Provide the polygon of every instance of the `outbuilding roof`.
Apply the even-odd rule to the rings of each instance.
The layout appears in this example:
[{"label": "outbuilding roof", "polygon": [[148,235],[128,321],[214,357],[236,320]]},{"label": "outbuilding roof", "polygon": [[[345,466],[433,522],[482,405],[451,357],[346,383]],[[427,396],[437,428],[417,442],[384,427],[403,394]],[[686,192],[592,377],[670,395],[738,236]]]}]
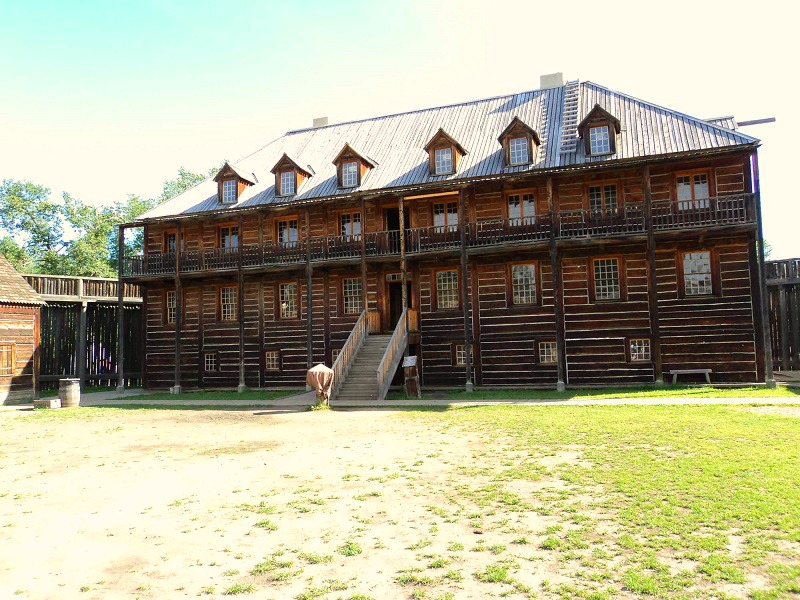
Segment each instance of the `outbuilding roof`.
[{"label": "outbuilding roof", "polygon": [[31,305],[44,305],[45,303],[39,295],[15,269],[11,263],[0,253],[0,304]]},{"label": "outbuilding roof", "polygon": [[[235,204],[221,205],[217,200],[218,186],[209,179],[142,215],[142,220],[212,211],[226,211],[279,203],[313,201],[368,191],[374,192],[485,178],[489,179],[520,173],[566,169],[638,159],[708,152],[758,145],[759,140],[724,126],[725,120],[704,120],[656,105],[587,81],[568,83],[562,86],[302,130],[288,132],[257,151],[233,163],[238,171],[255,174],[259,182],[243,190]],[[588,156],[582,144],[575,144],[576,127],[597,105],[620,122],[620,131],[613,156]],[[503,147],[496,141],[516,116],[538,133],[541,142],[530,165],[510,167],[504,163]],[[440,130],[444,130],[470,151],[459,162],[457,172],[450,175],[431,175],[425,145]],[[358,188],[338,188],[336,167],[331,163],[347,143],[378,163]],[[291,156],[298,164],[309,165],[313,172],[290,199],[275,196],[275,182],[269,171],[283,155]]]}]

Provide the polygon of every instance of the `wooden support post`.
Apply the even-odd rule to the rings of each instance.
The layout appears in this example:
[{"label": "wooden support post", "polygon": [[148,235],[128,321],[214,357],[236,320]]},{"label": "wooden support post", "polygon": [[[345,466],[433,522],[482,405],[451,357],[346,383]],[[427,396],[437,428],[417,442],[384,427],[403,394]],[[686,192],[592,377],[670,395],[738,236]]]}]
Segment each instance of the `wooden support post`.
[{"label": "wooden support post", "polygon": [[305,209],[305,216],[306,240],[306,298],[307,328],[307,369],[313,367],[313,317],[312,294],[312,284],[313,270],[311,264],[310,224],[310,217],[309,210]]},{"label": "wooden support post", "polygon": [[[361,199],[360,243],[361,249],[361,269],[362,291],[362,311],[368,311],[368,294],[367,287],[368,283],[367,276],[366,247],[366,209],[364,196]],[[326,323],[327,321],[327,310],[326,312]],[[327,295],[327,288],[326,290],[326,297]]]},{"label": "wooden support post", "polygon": [[[118,232],[118,270],[117,319],[117,390],[120,394],[125,389],[124,368],[125,331],[124,312],[124,282],[123,284],[125,243],[124,241],[125,227],[121,225]],[[143,377],[146,367],[146,361],[142,360],[142,365]],[[146,312],[143,315],[143,322],[146,323],[147,317]],[[146,303],[143,303],[143,310],[146,310]],[[146,293],[146,287],[143,292]]]},{"label": "wooden support post", "polygon": [[798,302],[798,291],[800,287],[796,286],[789,286],[789,292],[791,324],[791,369],[796,370],[800,369],[800,302]]},{"label": "wooden support post", "polygon": [[240,394],[247,390],[245,379],[244,322],[245,318],[244,310],[245,304],[244,300],[245,294],[243,268],[243,219],[241,214],[238,219],[238,245],[237,249],[238,253],[237,276],[238,281],[237,290],[237,310],[239,334],[239,381],[237,390]]},{"label": "wooden support post", "polygon": [[654,368],[654,379],[656,386],[664,385],[660,337],[660,325],[657,286],[656,249],[655,232],[653,227],[652,210],[652,195],[649,166],[643,166],[642,175],[645,203],[644,209],[645,227],[647,232],[648,274],[648,301],[652,341],[652,356]]},{"label": "wooden support post", "polygon": [[467,393],[473,391],[471,356],[471,342],[472,338],[470,324],[469,314],[470,310],[469,291],[469,279],[467,253],[467,229],[468,227],[466,205],[466,191],[462,188],[459,192],[459,224],[460,234],[461,274],[462,280],[461,284],[464,334],[465,367],[466,379],[465,388]]},{"label": "wooden support post", "polygon": [[176,300],[175,323],[175,354],[174,377],[174,384],[170,391],[174,394],[179,394],[182,392],[181,381],[181,358],[182,350],[181,346],[183,311],[183,302],[182,285],[180,275],[180,243],[182,238],[181,223],[179,220],[176,225],[175,277],[175,296]]},{"label": "wooden support post", "polygon": [[[400,196],[398,205],[399,215],[400,262],[402,286],[401,292],[402,304],[402,310],[406,315],[406,330],[408,330],[407,307],[408,309],[407,284],[408,279],[407,276],[406,253],[405,240],[406,242],[404,207],[404,197]],[[404,355],[408,356],[408,345],[404,351]],[[382,281],[379,286],[383,283]]]},{"label": "wooden support post", "polygon": [[758,258],[758,292],[760,303],[760,308],[758,312],[764,343],[764,357],[765,383],[768,388],[774,388],[776,384],[773,371],[772,347],[770,337],[766,279],[761,205],[760,194],[760,185],[757,153],[755,151],[752,155],[753,185],[755,198],[756,230],[756,242]]},{"label": "wooden support post", "polygon": [[79,325],[77,331],[76,357],[77,375],[81,389],[82,391],[86,383],[87,344],[87,313],[88,305],[87,301],[83,300],[80,303]]},{"label": "wooden support post", "polygon": [[786,371],[790,369],[790,350],[789,346],[790,340],[790,320],[787,303],[788,286],[782,285],[778,287],[780,335],[779,340],[780,344],[781,360],[780,366],[782,371]]},{"label": "wooden support post", "polygon": [[565,391],[566,371],[566,357],[565,338],[563,324],[563,295],[561,271],[561,262],[556,237],[558,226],[556,219],[554,184],[553,177],[549,176],[547,180],[548,205],[550,212],[551,229],[550,234],[550,248],[553,289],[554,314],[557,354],[557,391]]}]

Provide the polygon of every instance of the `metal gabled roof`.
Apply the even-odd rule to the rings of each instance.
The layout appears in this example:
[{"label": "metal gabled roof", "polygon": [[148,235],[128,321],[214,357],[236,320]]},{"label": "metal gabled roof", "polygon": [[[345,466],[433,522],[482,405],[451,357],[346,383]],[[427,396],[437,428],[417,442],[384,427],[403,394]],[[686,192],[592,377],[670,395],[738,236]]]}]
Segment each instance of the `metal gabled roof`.
[{"label": "metal gabled roof", "polygon": [[[589,82],[570,82],[564,86],[361,120],[289,132],[248,156],[233,163],[239,171],[255,174],[259,183],[245,188],[236,204],[222,205],[217,202],[217,187],[210,179],[143,214],[139,220],[154,219],[211,211],[225,211],[287,202],[286,198],[275,198],[274,178],[269,171],[284,154],[313,169],[313,176],[306,179],[289,202],[314,201],[361,192],[503,176],[511,173],[545,171],[684,153],[708,152],[758,144],[759,140],[712,122],[680,113]],[[572,130],[597,104],[619,120],[621,127],[613,156],[587,156],[583,144],[572,144]],[[505,166],[502,147],[497,140],[516,116],[539,133],[541,140],[532,164],[522,168]],[[460,160],[456,174],[431,176],[425,145],[441,128],[470,151]],[[336,167],[331,163],[346,143],[377,162],[377,166],[366,173],[359,188],[338,189]]]}]

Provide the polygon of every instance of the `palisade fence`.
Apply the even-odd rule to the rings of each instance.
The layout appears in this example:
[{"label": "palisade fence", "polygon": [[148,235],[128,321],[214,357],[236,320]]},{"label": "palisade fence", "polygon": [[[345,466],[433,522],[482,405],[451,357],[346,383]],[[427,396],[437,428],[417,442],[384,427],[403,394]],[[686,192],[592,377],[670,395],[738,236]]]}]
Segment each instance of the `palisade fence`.
[{"label": "palisade fence", "polygon": [[765,265],[768,295],[770,329],[774,370],[779,371],[800,371],[800,258],[767,261]]},{"label": "palisade fence", "polygon": [[[48,304],[41,309],[39,386],[41,390],[57,389],[61,378],[80,378],[83,386],[116,388],[118,369],[117,343],[118,331],[117,281],[112,279],[71,277],[44,275],[23,275]],[[124,290],[124,344],[125,348],[124,367],[125,386],[142,385],[143,354],[142,307],[139,286],[126,284]]]}]

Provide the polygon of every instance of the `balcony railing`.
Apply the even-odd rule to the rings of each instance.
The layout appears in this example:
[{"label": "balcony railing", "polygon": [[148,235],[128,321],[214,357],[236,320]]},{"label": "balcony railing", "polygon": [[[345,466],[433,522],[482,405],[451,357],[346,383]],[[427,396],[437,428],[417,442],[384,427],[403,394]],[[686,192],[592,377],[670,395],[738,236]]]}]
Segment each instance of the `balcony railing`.
[{"label": "balcony railing", "polygon": [[[305,240],[244,245],[240,247],[207,249],[180,252],[179,262],[182,273],[236,269],[240,263],[246,268],[303,264],[309,259],[313,261],[351,260],[360,259],[363,246],[366,257],[400,256],[400,231],[379,231],[350,236],[320,236]],[[486,247],[501,247],[508,244],[545,242],[549,240],[553,229],[559,239],[592,238],[635,235],[647,232],[643,203],[626,203],[621,206],[602,211],[585,209],[560,211],[553,222],[549,215],[510,219],[485,220],[466,224],[466,241],[469,248]],[[655,231],[689,229],[699,227],[739,225],[755,222],[754,197],[751,193],[696,200],[689,202],[653,201],[652,206],[652,226]],[[461,230],[459,225],[409,228],[405,232],[405,250],[410,255],[458,250],[461,246]],[[124,258],[124,276],[175,275],[176,253],[166,253]]]}]

